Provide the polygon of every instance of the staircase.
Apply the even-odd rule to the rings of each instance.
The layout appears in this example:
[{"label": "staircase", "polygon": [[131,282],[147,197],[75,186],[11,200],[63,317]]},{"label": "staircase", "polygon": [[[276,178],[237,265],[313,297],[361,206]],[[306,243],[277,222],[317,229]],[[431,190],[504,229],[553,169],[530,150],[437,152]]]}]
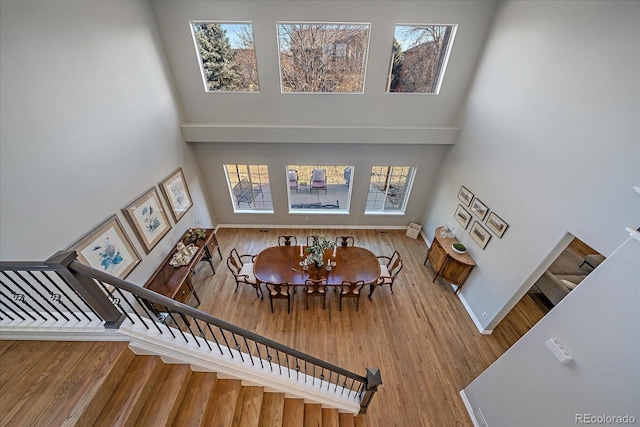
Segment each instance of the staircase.
[{"label": "staircase", "polygon": [[0,341],[0,425],[5,426],[218,426],[268,427],[285,426],[337,427],[342,426],[364,427],[368,425],[364,415],[338,413],[337,409],[322,408],[320,404],[304,403],[303,399],[285,398],[283,393],[265,392],[263,387],[245,386],[239,380],[219,378],[214,372],[193,372],[189,365],[165,364],[158,356],[137,356],[129,349],[126,342],[61,342],[39,341]]}]

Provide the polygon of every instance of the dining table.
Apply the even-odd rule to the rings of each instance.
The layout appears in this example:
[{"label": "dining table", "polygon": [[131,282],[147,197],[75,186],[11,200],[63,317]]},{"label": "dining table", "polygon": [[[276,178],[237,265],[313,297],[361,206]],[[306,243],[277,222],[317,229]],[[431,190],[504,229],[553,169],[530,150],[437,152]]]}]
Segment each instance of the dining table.
[{"label": "dining table", "polygon": [[[307,279],[326,279],[329,286],[335,286],[342,285],[343,281],[353,282],[362,280],[373,289],[381,273],[380,265],[376,256],[368,249],[356,246],[338,247],[334,250],[329,248],[323,252],[323,266],[316,267],[314,263],[308,263],[306,271],[303,264],[308,254],[306,250],[307,246],[273,246],[262,250],[256,257],[254,263],[254,274],[259,283],[286,283],[293,286],[304,286]],[[326,267],[329,260],[336,263],[329,271]]]}]

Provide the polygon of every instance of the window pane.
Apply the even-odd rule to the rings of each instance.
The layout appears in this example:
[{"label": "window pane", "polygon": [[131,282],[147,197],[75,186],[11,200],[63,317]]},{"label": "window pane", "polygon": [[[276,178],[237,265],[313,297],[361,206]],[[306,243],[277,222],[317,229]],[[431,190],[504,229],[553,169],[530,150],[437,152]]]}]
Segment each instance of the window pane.
[{"label": "window pane", "polygon": [[234,165],[228,164],[224,166],[232,202],[234,207],[234,211],[266,211],[273,212],[273,208],[268,169],[267,165]]},{"label": "window pane", "polygon": [[351,192],[351,179],[353,170],[353,166],[317,165],[288,165],[287,170],[290,212],[338,213],[344,213],[349,211]]},{"label": "window pane", "polygon": [[399,211],[404,212],[407,203],[414,174],[414,168],[406,166],[373,166],[371,175],[369,192],[367,198],[366,213],[371,213],[389,211],[387,212]]},{"label": "window pane", "polygon": [[243,23],[191,22],[194,41],[200,65],[203,80],[206,92],[229,91],[259,91],[255,49],[251,24]]},{"label": "window pane", "polygon": [[456,27],[455,25],[397,25],[395,28],[389,76],[387,84],[387,92],[430,93],[438,94],[444,74],[449,53],[452,45]]},{"label": "window pane", "polygon": [[292,93],[364,93],[364,72],[366,65],[370,24],[279,23],[278,32],[281,79],[281,91]]}]

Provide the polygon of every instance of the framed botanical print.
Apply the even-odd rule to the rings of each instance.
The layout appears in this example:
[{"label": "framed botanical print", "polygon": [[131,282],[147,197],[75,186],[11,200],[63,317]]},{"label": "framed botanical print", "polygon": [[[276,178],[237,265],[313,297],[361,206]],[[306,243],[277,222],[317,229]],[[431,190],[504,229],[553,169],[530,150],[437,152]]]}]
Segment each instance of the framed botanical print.
[{"label": "framed botanical print", "polygon": [[117,277],[123,279],[137,266],[141,259],[128,236],[125,233],[119,220],[115,214],[107,219],[84,236],[75,244],[71,246],[78,253],[78,261],[84,264]]},{"label": "framed botanical print", "polygon": [[473,193],[470,192],[466,187],[462,186],[461,187],[458,194],[458,199],[461,200],[464,204],[464,206],[469,206],[471,202],[474,197]]},{"label": "framed botanical print", "polygon": [[498,238],[502,237],[509,225],[494,213],[496,212],[491,212],[488,217],[486,221],[486,225]]},{"label": "framed botanical print", "polygon": [[482,226],[477,220],[475,220],[469,232],[473,240],[483,249],[485,248],[491,238],[491,234],[485,229]]},{"label": "framed botanical print", "polygon": [[182,216],[186,213],[193,204],[187,185],[182,169],[183,168],[178,168],[159,184],[169,207],[172,215],[176,223],[180,220]]},{"label": "framed botanical print", "polygon": [[157,189],[154,186],[123,209],[125,215],[133,228],[136,232],[146,252],[149,253],[153,248],[171,228],[171,226],[161,204]]},{"label": "framed botanical print", "polygon": [[482,222],[486,216],[488,212],[488,207],[481,202],[477,197],[474,197],[473,201],[471,203],[470,209],[472,213],[474,213]]},{"label": "framed botanical print", "polygon": [[459,204],[454,214],[455,219],[456,219],[461,226],[466,230],[466,229],[469,224],[472,217],[470,213],[461,205]]}]

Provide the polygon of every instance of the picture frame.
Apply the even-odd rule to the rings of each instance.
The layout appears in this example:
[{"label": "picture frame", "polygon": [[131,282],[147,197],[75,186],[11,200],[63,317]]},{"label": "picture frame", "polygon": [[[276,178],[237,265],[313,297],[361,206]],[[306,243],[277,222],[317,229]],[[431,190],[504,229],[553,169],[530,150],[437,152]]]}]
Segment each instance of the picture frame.
[{"label": "picture frame", "polygon": [[508,224],[492,211],[487,218],[485,222],[487,228],[495,234],[498,238],[502,238],[505,232],[508,227]]},{"label": "picture frame", "polygon": [[118,217],[114,214],[94,228],[78,240],[72,247],[77,253],[79,262],[122,279],[126,278],[133,269],[141,262],[141,258],[127,234],[126,234]]},{"label": "picture frame", "polygon": [[463,202],[465,207],[468,207],[471,203],[474,197],[474,194],[469,191],[466,187],[462,186],[461,187],[458,194],[458,199]]},{"label": "picture frame", "polygon": [[458,204],[457,208],[454,214],[454,216],[458,223],[462,226],[464,230],[466,230],[471,220],[472,216],[462,205]]},{"label": "picture frame", "polygon": [[122,210],[130,224],[136,233],[146,252],[148,254],[155,246],[168,232],[172,228],[165,213],[156,187],[152,187],[124,208]]},{"label": "picture frame", "polygon": [[476,215],[479,219],[480,221],[484,220],[487,215],[489,208],[476,197],[475,196],[472,202],[471,201],[470,209],[472,213]]},{"label": "picture frame", "polygon": [[193,205],[193,204],[184,175],[182,168],[179,167],[163,180],[160,184],[161,190],[170,209],[173,218],[176,224]]},{"label": "picture frame", "polygon": [[474,220],[473,224],[470,229],[469,233],[474,241],[480,246],[480,248],[484,250],[488,243],[491,238],[491,234],[483,227],[479,221]]}]

